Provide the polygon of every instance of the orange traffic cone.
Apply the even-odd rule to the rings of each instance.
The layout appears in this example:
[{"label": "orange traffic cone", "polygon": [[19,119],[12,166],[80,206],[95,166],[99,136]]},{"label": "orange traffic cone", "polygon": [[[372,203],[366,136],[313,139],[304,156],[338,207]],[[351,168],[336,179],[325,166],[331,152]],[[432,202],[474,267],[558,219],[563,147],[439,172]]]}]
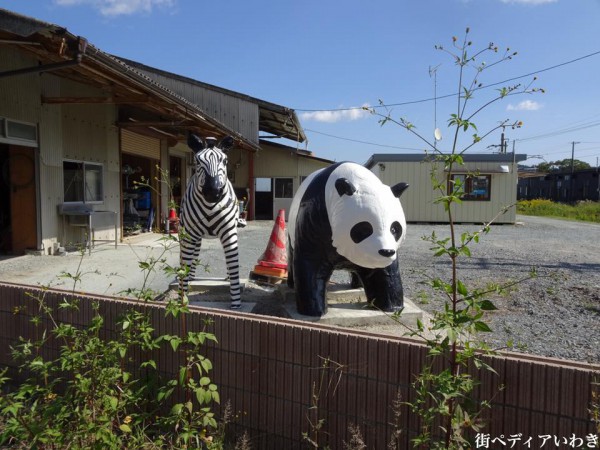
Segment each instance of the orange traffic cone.
[{"label": "orange traffic cone", "polygon": [[259,259],[258,264],[254,268],[255,273],[268,276],[283,277],[287,277],[287,257],[285,229],[285,210],[280,209],[265,251]]},{"label": "orange traffic cone", "polygon": [[177,214],[175,208],[171,208],[170,207],[168,220],[169,224],[169,233],[177,233],[178,231],[179,217],[178,219]]}]

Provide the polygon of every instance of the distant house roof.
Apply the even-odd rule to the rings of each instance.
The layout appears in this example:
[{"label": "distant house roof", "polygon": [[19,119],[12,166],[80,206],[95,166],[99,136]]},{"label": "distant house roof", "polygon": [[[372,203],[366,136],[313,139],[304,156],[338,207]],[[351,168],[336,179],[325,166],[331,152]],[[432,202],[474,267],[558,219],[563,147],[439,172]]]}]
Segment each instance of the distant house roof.
[{"label": "distant house roof", "polygon": [[575,169],[573,172],[569,169],[555,170],[544,172],[538,171],[535,168],[530,170],[519,169],[519,178],[523,178],[542,177],[540,176],[547,177],[550,179],[560,177],[567,175],[579,175],[596,174],[600,173],[600,169],[591,167],[592,168],[579,169]]},{"label": "distant house roof", "polygon": [[269,147],[277,149],[283,151],[287,151],[295,154],[299,157],[306,158],[326,163],[333,164],[334,161],[327,159],[318,157],[313,154],[313,152],[300,148],[289,146],[263,139],[264,140],[260,140],[260,145]]},{"label": "distant house roof", "polygon": [[[370,169],[376,164],[382,162],[418,162],[425,161],[432,157],[432,155],[427,155],[424,153],[419,153],[415,154],[373,154],[364,165]],[[466,154],[462,155],[464,162],[487,162],[510,163],[523,161],[527,159],[527,155],[523,154],[516,154],[508,153],[506,154]]]}]

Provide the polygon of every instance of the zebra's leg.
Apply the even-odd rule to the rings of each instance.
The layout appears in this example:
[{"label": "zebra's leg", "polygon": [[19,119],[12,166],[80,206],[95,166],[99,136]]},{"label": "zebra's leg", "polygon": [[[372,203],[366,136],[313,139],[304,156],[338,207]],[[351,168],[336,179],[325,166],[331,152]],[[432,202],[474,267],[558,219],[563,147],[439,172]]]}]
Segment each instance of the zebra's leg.
[{"label": "zebra's leg", "polygon": [[180,268],[189,267],[189,271],[185,277],[180,280],[180,288],[184,293],[188,292],[189,281],[194,278],[197,264],[197,260],[199,256],[202,242],[202,238],[192,239],[188,236],[187,236],[180,240]]},{"label": "zebra's leg", "polygon": [[241,306],[241,291],[239,269],[239,262],[238,239],[237,232],[229,233],[221,237],[221,242],[225,257],[227,267],[227,271],[230,282],[231,309],[239,309]]}]

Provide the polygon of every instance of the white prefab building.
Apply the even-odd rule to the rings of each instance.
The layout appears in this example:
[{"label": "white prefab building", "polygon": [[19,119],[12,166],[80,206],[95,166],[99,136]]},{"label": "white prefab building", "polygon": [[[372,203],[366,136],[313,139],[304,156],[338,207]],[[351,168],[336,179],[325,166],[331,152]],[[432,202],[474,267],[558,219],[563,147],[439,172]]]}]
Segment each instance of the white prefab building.
[{"label": "white prefab building", "polygon": [[[518,162],[525,160],[527,155],[511,154],[463,154],[464,165],[454,167],[450,179],[460,181],[464,187],[463,203],[454,205],[453,215],[455,222],[472,223],[487,223],[505,208],[506,212],[498,217],[495,223],[514,223],[516,219],[517,178],[517,168]],[[408,222],[446,223],[448,219],[443,204],[434,202],[437,198],[447,193],[450,186],[444,186],[444,193],[434,189],[432,185],[432,172],[438,180],[444,180],[447,175],[442,164],[434,161],[424,154],[375,154],[370,157],[365,166],[378,176],[385,184],[393,185],[399,182],[406,182],[410,186],[402,195],[401,200]]]}]

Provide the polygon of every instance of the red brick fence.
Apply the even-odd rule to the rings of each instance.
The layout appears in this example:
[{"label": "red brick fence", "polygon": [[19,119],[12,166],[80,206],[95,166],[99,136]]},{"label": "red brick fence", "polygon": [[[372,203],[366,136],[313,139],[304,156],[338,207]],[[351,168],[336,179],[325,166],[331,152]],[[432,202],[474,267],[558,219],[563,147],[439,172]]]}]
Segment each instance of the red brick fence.
[{"label": "red brick fence", "polygon": [[[391,405],[399,390],[404,401],[412,399],[410,385],[425,360],[426,348],[417,342],[399,338],[348,331],[340,328],[301,323],[296,321],[195,307],[188,319],[188,329],[200,329],[205,318],[213,321],[211,328],[219,342],[206,347],[205,355],[213,361],[214,369],[211,378],[219,387],[221,399],[229,399],[234,411],[238,413],[233,429],[246,429],[251,434],[253,449],[282,449],[307,448],[302,442],[302,433],[310,431],[306,415],[318,413],[320,418],[325,419],[322,445],[328,444],[332,449],[342,449],[350,437],[348,425],[358,425],[369,449],[386,449],[392,430],[393,413]],[[594,380],[599,381],[600,367],[551,359],[513,354],[490,359],[490,365],[498,372],[497,376],[485,371],[478,375],[482,382],[478,394],[481,399],[493,398],[486,433],[496,441],[487,448],[538,448],[546,436],[550,436],[544,448],[571,448],[568,443],[556,446],[553,439],[584,438],[595,431],[589,412]],[[44,291],[47,304],[55,309],[58,319],[81,325],[88,323],[92,315],[91,301],[98,300],[108,336],[113,336],[116,319],[128,309],[144,309],[149,312],[157,333],[178,333],[180,322],[164,315],[164,304],[147,305],[115,298],[81,295],[80,315],[57,310],[57,305],[67,293],[6,284],[0,285],[0,366],[15,366],[10,357],[9,347],[18,337],[35,338],[37,331],[29,320],[37,311],[37,305],[27,293],[39,296]],[[415,434],[418,424],[406,407],[402,407],[401,424],[403,431],[401,449],[411,448],[409,440]],[[166,350],[154,357],[161,371],[175,375],[178,367],[177,356]],[[318,410],[310,410],[313,385],[322,386]],[[48,356],[56,355],[57,348],[48,350]],[[323,366],[328,359],[332,362],[327,370]]]}]

